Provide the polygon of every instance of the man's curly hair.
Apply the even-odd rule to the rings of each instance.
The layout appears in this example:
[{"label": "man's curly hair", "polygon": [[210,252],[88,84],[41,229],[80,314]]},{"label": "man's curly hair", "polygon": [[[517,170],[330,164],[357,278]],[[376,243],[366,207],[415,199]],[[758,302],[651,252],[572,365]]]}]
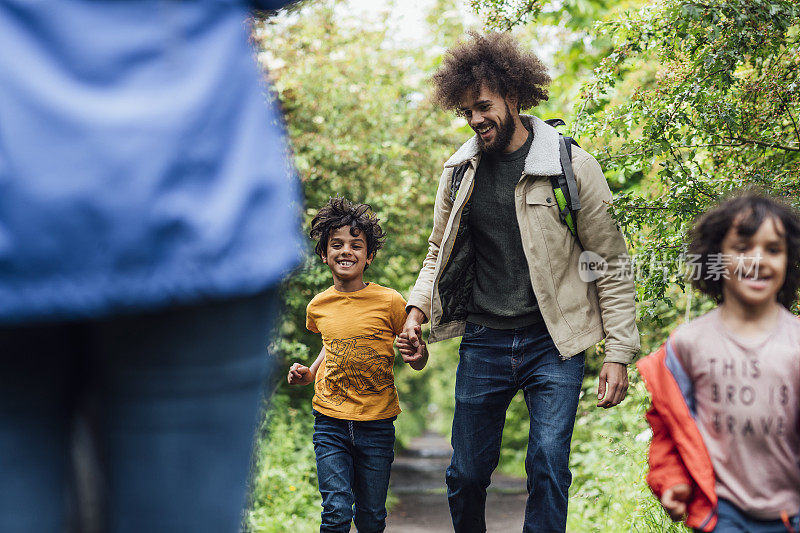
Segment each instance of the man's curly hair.
[{"label": "man's curly hair", "polygon": [[318,242],[315,247],[315,253],[322,258],[327,252],[327,247],[330,236],[335,230],[345,226],[350,226],[350,234],[355,237],[362,233],[366,241],[368,256],[373,256],[384,244],[386,235],[380,227],[378,218],[371,210],[370,205],[354,203],[342,197],[331,197],[311,221],[310,237]]},{"label": "man's curly hair", "polygon": [[696,257],[699,271],[695,271],[692,281],[693,286],[719,303],[723,300],[723,279],[712,272],[712,267],[718,267],[721,250],[723,238],[734,225],[738,234],[743,237],[750,237],[755,234],[763,222],[768,219],[781,220],[786,241],[787,263],[785,280],[777,295],[777,301],[789,309],[797,299],[800,282],[800,218],[796,210],[776,198],[766,196],[757,192],[747,191],[738,193],[699,217],[689,234],[690,243],[688,251]]},{"label": "man's curly hair", "polygon": [[435,103],[448,110],[456,110],[461,107],[463,98],[468,94],[474,97],[478,95],[483,84],[503,97],[516,97],[518,104],[518,111],[531,108],[548,99],[547,86],[552,82],[545,65],[534,53],[522,50],[517,42],[509,33],[491,32],[484,35],[472,31],[468,33],[469,39],[460,43],[448,51],[441,65],[432,77]]}]

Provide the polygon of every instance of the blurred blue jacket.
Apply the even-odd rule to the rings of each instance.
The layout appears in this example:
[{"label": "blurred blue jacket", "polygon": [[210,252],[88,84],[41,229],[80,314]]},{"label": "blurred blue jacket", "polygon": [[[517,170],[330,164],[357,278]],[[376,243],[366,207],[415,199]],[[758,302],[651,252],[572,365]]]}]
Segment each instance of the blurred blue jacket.
[{"label": "blurred blue jacket", "polygon": [[[295,175],[288,162],[280,113],[267,102],[267,90],[256,65],[247,25],[250,5],[232,0],[0,0],[0,324],[98,317],[197,301],[253,294],[274,285],[299,260],[299,195]],[[259,1],[253,7],[276,10],[288,1]]]}]

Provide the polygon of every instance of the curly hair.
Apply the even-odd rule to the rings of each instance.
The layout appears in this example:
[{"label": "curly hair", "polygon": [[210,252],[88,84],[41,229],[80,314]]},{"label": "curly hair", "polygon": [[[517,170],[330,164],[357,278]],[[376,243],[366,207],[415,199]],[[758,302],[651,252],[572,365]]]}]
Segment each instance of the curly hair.
[{"label": "curly hair", "polygon": [[546,66],[534,53],[522,50],[516,40],[509,33],[491,32],[483,35],[470,31],[468,40],[460,43],[448,51],[441,65],[431,78],[434,88],[434,101],[446,110],[457,110],[461,105],[463,98],[468,94],[476,97],[484,84],[491,90],[504,97],[511,96],[516,98],[518,103],[518,111],[531,108],[548,99],[547,85],[551,82]]},{"label": "curly hair", "polygon": [[350,235],[355,237],[362,233],[366,241],[368,256],[373,256],[384,244],[386,235],[380,227],[378,218],[371,210],[370,205],[354,203],[342,197],[331,197],[311,221],[310,237],[317,241],[315,248],[315,253],[322,258],[327,252],[327,247],[330,236],[335,230],[345,226],[350,226]]},{"label": "curly hair", "polygon": [[787,268],[784,283],[777,295],[777,299],[785,308],[790,308],[797,298],[798,289],[800,289],[800,218],[796,210],[778,199],[753,192],[740,192],[699,217],[689,234],[690,239],[689,253],[698,259],[698,270],[692,280],[692,285],[719,303],[723,300],[723,279],[710,273],[711,257],[721,253],[722,242],[729,229],[735,225],[738,236],[752,237],[765,219],[776,219],[782,221],[786,241],[787,257]]}]

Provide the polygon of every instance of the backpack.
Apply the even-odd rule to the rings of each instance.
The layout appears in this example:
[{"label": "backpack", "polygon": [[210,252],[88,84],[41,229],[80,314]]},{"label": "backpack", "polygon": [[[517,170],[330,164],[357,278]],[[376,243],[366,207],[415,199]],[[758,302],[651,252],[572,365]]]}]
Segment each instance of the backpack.
[{"label": "backpack", "polygon": [[[565,136],[559,133],[559,151],[562,170],[560,175],[550,177],[551,184],[559,210],[561,220],[568,228],[573,236],[577,239],[577,213],[581,208],[579,196],[577,190],[577,184],[571,163],[572,151],[572,145],[579,146],[577,142],[571,137]],[[466,162],[454,168],[451,183],[451,192],[450,197],[453,202],[470,163]],[[553,127],[566,124],[562,119],[549,119],[544,122]]]}]

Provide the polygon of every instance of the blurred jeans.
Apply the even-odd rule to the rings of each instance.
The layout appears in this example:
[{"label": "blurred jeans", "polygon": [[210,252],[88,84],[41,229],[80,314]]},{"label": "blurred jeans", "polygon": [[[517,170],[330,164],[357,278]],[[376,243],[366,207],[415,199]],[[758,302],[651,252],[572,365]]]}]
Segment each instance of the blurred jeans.
[{"label": "blurred jeans", "polygon": [[315,419],[313,440],[316,457],[319,487],[323,502],[322,521],[320,531],[324,533],[348,533],[353,520],[359,533],[378,533],[384,531],[387,513],[385,507],[391,467],[394,457],[395,428],[394,423],[396,417],[373,421],[352,421],[333,418],[322,414],[314,410]]},{"label": "blurred jeans", "polygon": [[568,467],[570,445],[584,370],[584,355],[580,354],[563,361],[543,323],[507,330],[497,330],[468,322],[460,347],[455,389],[455,410],[452,435],[454,453],[446,475],[451,516],[456,533],[484,532],[486,491],[493,471],[498,463],[506,411],[513,396],[522,388],[530,416],[530,431],[525,465],[528,477],[527,487],[529,494],[526,507],[524,532],[564,532],[566,527],[568,489],[571,482],[571,474]]},{"label": "blurred jeans", "polygon": [[[720,499],[718,503],[718,520],[717,524],[713,530],[713,533],[787,533],[788,531],[782,520],[757,520],[744,513],[737,507],[725,499]],[[796,514],[790,520],[790,524],[796,531],[800,531],[800,515]]]},{"label": "blurred jeans", "polygon": [[239,530],[245,498],[254,436],[266,383],[275,364],[267,356],[268,335],[278,303],[274,290],[260,295],[101,320],[2,328],[0,334],[0,531],[20,533],[61,533],[65,529],[70,480],[70,448],[77,434],[92,432],[102,475],[88,482],[102,483],[96,490],[105,509],[89,513],[104,517],[99,529],[116,533],[232,533]]}]

